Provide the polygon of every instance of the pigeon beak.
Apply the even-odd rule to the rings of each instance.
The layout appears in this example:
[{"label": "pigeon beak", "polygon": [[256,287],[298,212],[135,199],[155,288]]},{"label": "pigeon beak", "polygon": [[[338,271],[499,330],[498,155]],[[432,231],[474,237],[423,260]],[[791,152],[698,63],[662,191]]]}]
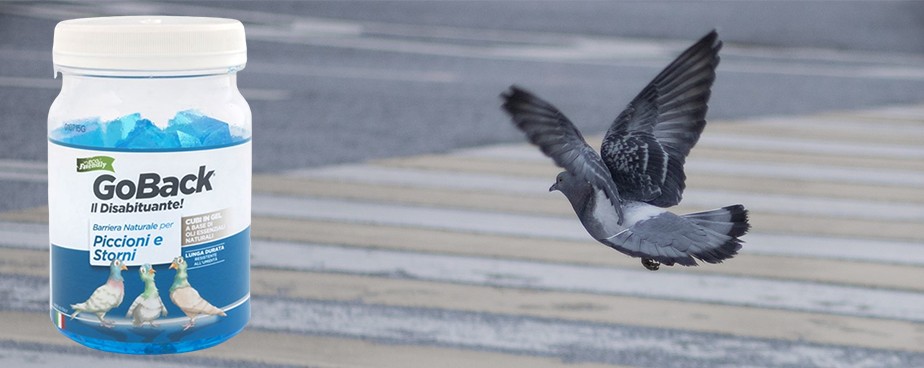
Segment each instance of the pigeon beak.
[{"label": "pigeon beak", "polygon": [[177,265],[176,261],[173,261],[170,266],[169,269],[177,269]]},{"label": "pigeon beak", "polygon": [[558,190],[560,190],[558,186],[558,184],[557,182],[550,186],[549,191],[550,192]]},{"label": "pigeon beak", "polygon": [[123,271],[128,269],[127,266],[126,267],[123,263],[120,268],[120,270],[122,270]]},{"label": "pigeon beak", "polygon": [[154,270],[156,269],[150,268],[149,273],[151,274],[155,274],[156,271]]}]

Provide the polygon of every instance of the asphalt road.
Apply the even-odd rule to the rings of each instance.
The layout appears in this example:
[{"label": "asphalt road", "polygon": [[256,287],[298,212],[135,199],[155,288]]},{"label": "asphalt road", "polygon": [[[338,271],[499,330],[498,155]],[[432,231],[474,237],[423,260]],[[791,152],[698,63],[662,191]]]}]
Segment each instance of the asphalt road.
[{"label": "asphalt road", "polygon": [[[520,84],[557,103],[584,131],[602,132],[628,100],[681,49],[714,27],[726,41],[709,115],[713,121],[750,116],[781,115],[921,101],[924,96],[924,42],[920,38],[924,5],[916,2],[756,3],[710,2],[701,3],[495,2],[244,2],[112,3],[85,5],[66,3],[0,3],[0,114],[5,132],[0,137],[0,158],[44,161],[45,116],[59,82],[51,78],[50,52],[54,23],[72,17],[154,13],[239,17],[248,27],[250,60],[239,81],[254,110],[255,170],[263,172],[467,147],[522,139],[500,112],[498,94],[512,83]],[[33,204],[41,201],[39,197],[19,200]],[[12,192],[0,189],[3,198]]]},{"label": "asphalt road", "polygon": [[[274,2],[238,2],[0,3],[0,255],[0,326],[0,358],[13,365],[52,366],[64,361],[142,367],[147,361],[87,352],[49,333],[46,319],[47,229],[41,209],[9,215],[8,211],[44,206],[45,116],[61,82],[52,78],[51,33],[57,21],[77,17],[151,13],[232,17],[246,23],[250,58],[239,82],[254,111],[255,236],[254,295],[259,308],[247,333],[218,349],[166,359],[180,366],[260,365],[377,366],[369,356],[401,366],[447,363],[473,362],[469,366],[556,366],[564,363],[709,366],[915,366],[924,361],[921,348],[921,255],[920,108],[815,118],[812,113],[924,103],[924,2],[680,2]],[[709,113],[710,127],[695,154],[685,212],[740,200],[755,209],[756,228],[743,255],[719,267],[650,274],[636,263],[588,241],[562,201],[542,192],[555,170],[529,146],[494,146],[524,141],[500,110],[498,94],[515,82],[556,103],[588,135],[601,132],[638,90],[681,50],[714,27],[726,42]],[[294,315],[301,324],[292,328],[279,317]],[[606,283],[602,278],[642,280],[636,283]],[[766,120],[745,120],[765,116],[799,116]],[[606,345],[610,341],[632,341],[635,345]]]},{"label": "asphalt road", "polygon": [[[117,356],[81,348],[55,331],[48,319],[48,217],[43,207],[0,214],[0,365],[37,367],[71,365],[146,367],[152,362],[185,366],[430,367],[914,367],[924,366],[924,235],[919,229],[924,216],[924,140],[924,104],[817,115],[750,119],[709,126],[684,168],[688,175],[683,204],[670,210],[684,214],[735,202],[747,204],[752,229],[740,254],[722,264],[648,272],[637,261],[591,241],[560,194],[545,192],[557,169],[534,147],[522,142],[469,148],[438,155],[419,155],[345,165],[330,165],[254,176],[251,291],[254,310],[248,329],[225,344],[195,353],[153,358]],[[0,174],[42,174],[39,167],[3,167]],[[106,315],[121,324],[126,304]],[[66,322],[95,325],[93,317]]]}]

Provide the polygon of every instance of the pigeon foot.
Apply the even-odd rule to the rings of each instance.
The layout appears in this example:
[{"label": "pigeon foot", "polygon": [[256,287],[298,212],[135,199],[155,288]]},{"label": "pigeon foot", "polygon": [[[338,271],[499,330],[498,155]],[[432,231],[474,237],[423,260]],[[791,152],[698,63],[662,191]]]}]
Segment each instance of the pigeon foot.
[{"label": "pigeon foot", "polygon": [[661,264],[655,260],[646,258],[642,258],[641,262],[643,266],[647,269],[651,271],[658,271]]}]

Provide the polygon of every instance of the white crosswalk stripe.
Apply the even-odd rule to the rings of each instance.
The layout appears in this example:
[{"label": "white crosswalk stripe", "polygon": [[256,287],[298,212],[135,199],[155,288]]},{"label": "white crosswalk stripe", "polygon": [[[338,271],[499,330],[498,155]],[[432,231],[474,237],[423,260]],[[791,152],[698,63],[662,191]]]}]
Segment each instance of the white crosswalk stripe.
[{"label": "white crosswalk stripe", "polygon": [[[753,228],[740,255],[724,264],[649,272],[635,261],[593,242],[572,214],[564,198],[547,190],[557,169],[533,147],[522,143],[479,147],[449,153],[298,170],[255,177],[253,267],[255,346],[285,339],[308,339],[317,344],[366,344],[367,348],[393,347],[436,359],[443,354],[464,354],[470,359],[509,359],[509,366],[553,366],[565,364],[560,358],[579,348],[597,358],[588,364],[625,364],[624,354],[644,355],[653,365],[681,358],[706,366],[716,353],[741,364],[759,359],[769,366],[912,366],[924,364],[924,243],[919,224],[924,223],[924,200],[908,197],[924,189],[924,173],[917,162],[924,157],[924,141],[913,136],[924,131],[924,108],[912,106],[804,117],[779,117],[711,124],[686,166],[690,182],[678,212],[742,202],[752,210]],[[47,287],[43,287],[47,258],[47,229],[42,208],[0,214],[0,295],[14,296],[0,302],[0,320],[40,313],[47,307]],[[0,180],[44,181],[45,167],[41,163],[5,160],[0,161]],[[61,339],[12,337],[21,343],[66,344]],[[843,121],[844,131],[827,139],[824,133],[832,120]],[[883,120],[872,142],[862,142],[862,133]],[[29,357],[17,352],[0,361],[17,362]],[[801,183],[785,188],[747,183]],[[709,153],[697,158],[697,148]],[[852,167],[851,158],[864,164]]]}]

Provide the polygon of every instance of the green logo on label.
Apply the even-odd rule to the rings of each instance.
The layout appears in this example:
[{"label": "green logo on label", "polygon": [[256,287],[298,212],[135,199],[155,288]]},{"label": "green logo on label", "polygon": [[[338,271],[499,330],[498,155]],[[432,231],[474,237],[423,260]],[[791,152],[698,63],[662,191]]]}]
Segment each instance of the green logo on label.
[{"label": "green logo on label", "polygon": [[111,157],[105,156],[97,156],[95,157],[81,158],[77,158],[76,165],[77,163],[77,172],[83,172],[103,170],[114,172],[113,163],[115,159]]}]

